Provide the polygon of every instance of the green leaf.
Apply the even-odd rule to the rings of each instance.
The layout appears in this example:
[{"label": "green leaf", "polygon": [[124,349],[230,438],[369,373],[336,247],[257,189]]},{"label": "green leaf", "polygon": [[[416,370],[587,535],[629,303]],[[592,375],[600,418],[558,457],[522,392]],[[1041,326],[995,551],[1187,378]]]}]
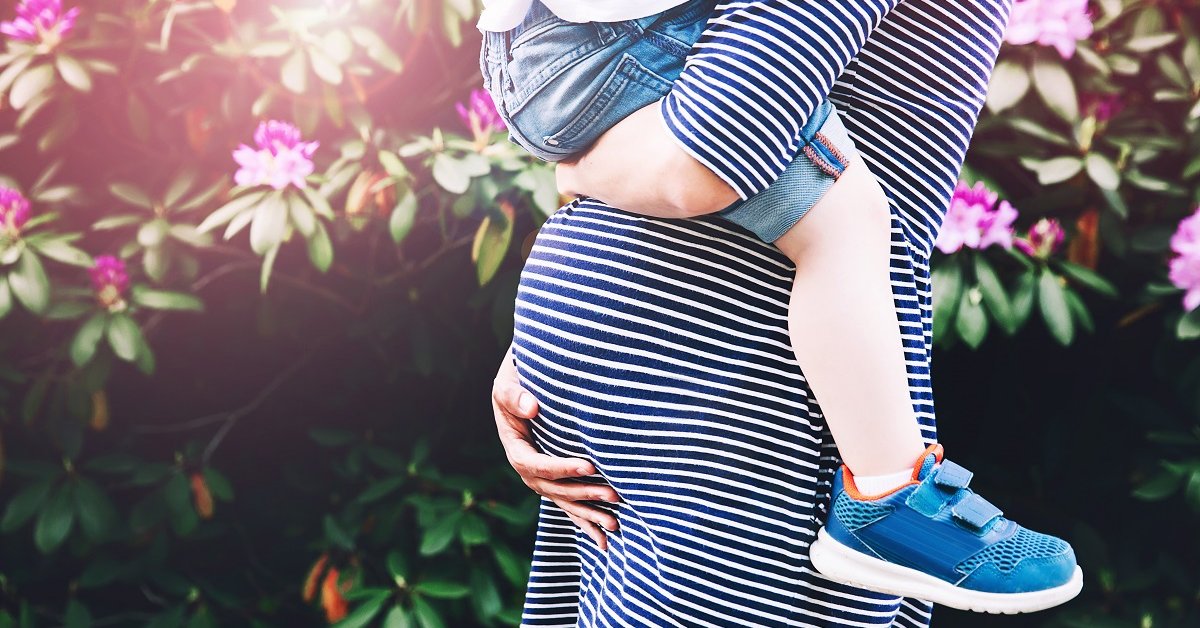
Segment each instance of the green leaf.
[{"label": "green leaf", "polygon": [[141,343],[140,350],[135,358],[134,363],[141,372],[147,376],[152,375],[155,369],[156,363],[155,357],[153,352],[148,343]]},{"label": "green leaf", "polygon": [[392,550],[387,557],[386,562],[389,573],[394,579],[405,579],[408,573],[407,562],[403,555],[397,550]]},{"label": "green leaf", "polygon": [[467,596],[470,592],[470,588],[463,584],[449,581],[433,580],[426,580],[419,583],[414,587],[416,591],[428,597],[443,599],[459,599]]},{"label": "green leaf", "polygon": [[13,302],[7,275],[0,275],[0,319],[4,319],[11,310]]},{"label": "green leaf", "polygon": [[394,605],[385,617],[383,624],[383,628],[410,628],[412,624],[406,611],[398,605]]},{"label": "green leaf", "polygon": [[235,217],[245,211],[249,211],[267,195],[267,191],[255,191],[234,198],[208,216],[196,229],[203,234],[210,231],[216,227],[227,223]]},{"label": "green leaf", "polygon": [[250,229],[250,242],[252,250],[259,255],[263,255],[269,250],[279,245],[283,240],[288,223],[288,207],[279,193],[269,195],[260,203],[256,206]]},{"label": "green leaf", "polygon": [[1068,289],[1064,289],[1064,295],[1069,309],[1072,315],[1074,321],[1078,323],[1078,327],[1082,328],[1086,333],[1094,333],[1094,322],[1091,314],[1082,300],[1074,290]]},{"label": "green leaf", "polygon": [[323,521],[325,537],[330,543],[343,549],[350,550],[354,549],[354,540],[352,536],[343,529],[332,515],[327,514]]},{"label": "green leaf", "polygon": [[956,259],[946,263],[941,264],[933,271],[932,280],[933,300],[934,338],[936,343],[953,324],[959,301],[962,295],[962,282],[961,269]]},{"label": "green leaf", "polygon": [[462,511],[457,511],[443,517],[432,526],[424,531],[419,551],[422,556],[429,556],[437,554],[445,550],[454,539]]},{"label": "green leaf", "polygon": [[1029,74],[1023,66],[1017,62],[1006,59],[997,63],[993,72],[987,96],[987,108],[995,114],[1013,106],[1023,98],[1028,91],[1031,85]]},{"label": "green leaf", "polygon": [[[32,62],[39,57],[32,55],[27,55],[18,57],[7,64],[0,73],[0,93],[4,93],[8,91],[15,79],[19,77]],[[1,62],[0,65],[5,65]]]},{"label": "green leaf", "polygon": [[1200,337],[1200,308],[1196,308],[1184,314],[1179,320],[1177,327],[1177,335],[1180,340],[1192,340]]},{"label": "green leaf", "polygon": [[1115,190],[1119,187],[1120,177],[1115,164],[1105,156],[1097,153],[1089,153],[1086,157],[1086,169],[1089,176],[1098,187],[1108,190]]},{"label": "green leaf", "polygon": [[1058,342],[1065,346],[1070,344],[1073,338],[1074,332],[1070,313],[1063,287],[1059,282],[1059,277],[1048,270],[1042,270],[1038,285],[1038,302],[1043,318],[1048,326],[1051,333]]},{"label": "green leaf", "polygon": [[515,586],[522,586],[526,584],[528,580],[529,570],[528,565],[523,561],[517,558],[511,549],[500,544],[494,544],[493,549],[494,556],[501,571],[511,584]]},{"label": "green leaf", "polygon": [[484,218],[477,231],[473,242],[472,253],[472,259],[475,263],[479,285],[486,285],[495,275],[505,258],[511,241],[513,230],[513,220],[504,213],[495,213]]},{"label": "green leaf", "polygon": [[485,521],[481,517],[471,512],[467,512],[463,517],[460,526],[460,538],[465,545],[478,545],[486,542],[490,540],[490,532]]},{"label": "green leaf", "polygon": [[9,101],[14,110],[20,110],[49,88],[54,82],[55,73],[53,67],[47,63],[32,67],[19,75],[13,83],[9,91]]},{"label": "green leaf", "polygon": [[1023,164],[1036,172],[1039,182],[1044,185],[1050,185],[1068,180],[1076,175],[1083,169],[1084,163],[1082,159],[1075,157],[1059,157],[1040,162],[1029,160],[1022,160]]},{"label": "green leaf", "polygon": [[327,199],[320,190],[313,189],[312,187],[306,187],[299,189],[308,202],[312,210],[318,215],[332,220],[334,217],[334,212]]},{"label": "green leaf", "polygon": [[331,85],[341,85],[343,78],[343,73],[337,61],[322,50],[316,47],[308,49],[311,66],[315,74],[325,82]]},{"label": "green leaf", "polygon": [[293,224],[303,237],[310,238],[316,229],[317,219],[316,214],[310,206],[298,197],[290,196],[287,203],[290,218]]},{"label": "green leaf", "polygon": [[399,489],[406,483],[407,479],[403,477],[390,477],[370,484],[364,492],[358,496],[357,501],[361,503],[367,503],[375,501],[392,493]]},{"label": "green leaf", "polygon": [[1015,319],[1010,301],[1006,290],[990,264],[986,261],[982,255],[975,255],[975,273],[983,299],[988,309],[996,320],[1009,335],[1016,331]]},{"label": "green leaf", "polygon": [[1136,488],[1132,493],[1135,498],[1148,501],[1158,501],[1166,498],[1173,494],[1181,485],[1183,477],[1179,474],[1163,467],[1147,480]]},{"label": "green leaf", "polygon": [[79,91],[84,92],[90,92],[92,88],[92,81],[90,76],[86,69],[78,60],[64,53],[59,53],[55,59],[55,63],[59,73],[67,84]]},{"label": "green leaf", "polygon": [[110,315],[107,330],[107,336],[110,346],[118,357],[126,361],[134,361],[145,342],[140,328],[130,315],[121,312]]},{"label": "green leaf", "polygon": [[91,267],[94,263],[93,258],[86,252],[70,244],[67,240],[60,238],[47,240],[31,246],[44,256],[59,262],[70,265],[82,267]]},{"label": "green leaf", "polygon": [[89,362],[94,355],[100,340],[105,334],[108,318],[106,312],[96,312],[77,331],[69,347],[69,353],[73,363],[80,367]]},{"label": "green leaf", "polygon": [[439,613],[429,603],[418,597],[413,597],[413,611],[419,625],[423,628],[444,628],[445,625]]},{"label": "green leaf", "polygon": [[260,293],[266,294],[274,263],[278,253],[280,246],[277,245],[267,251],[263,258],[263,263],[260,272]]},{"label": "green leaf", "polygon": [[210,233],[202,233],[195,226],[184,224],[173,224],[169,229],[169,235],[176,240],[194,247],[206,247],[212,245],[212,239]]},{"label": "green leaf", "polygon": [[18,491],[8,502],[3,517],[0,521],[0,532],[11,533],[18,529],[31,519],[42,507],[48,497],[57,478],[51,477],[31,484]]},{"label": "green leaf", "polygon": [[1069,73],[1060,60],[1044,55],[1035,59],[1032,69],[1033,82],[1036,90],[1048,107],[1066,121],[1072,123],[1079,117],[1078,100],[1074,84]]},{"label": "green leaf", "polygon": [[329,270],[333,260],[334,252],[331,240],[323,224],[317,221],[313,235],[307,241],[307,245],[309,257],[314,267],[323,273]]},{"label": "green leaf", "polygon": [[77,508],[76,513],[83,531],[91,541],[96,542],[104,541],[119,519],[118,513],[108,495],[93,481],[84,477],[77,477],[75,487]]},{"label": "green leaf", "polygon": [[110,184],[109,189],[114,196],[130,204],[148,209],[153,209],[154,205],[148,195],[141,189],[135,185],[125,182],[117,182]]},{"label": "green leaf", "polygon": [[163,203],[167,208],[176,209],[175,206],[194,185],[196,178],[196,171],[192,169],[185,169],[179,173],[173,178],[163,196]]},{"label": "green leaf", "polygon": [[308,75],[306,59],[302,50],[295,50],[284,63],[281,69],[281,81],[285,88],[296,94],[303,94],[307,88],[307,79]]},{"label": "green leaf", "polygon": [[451,157],[445,153],[438,153],[433,157],[432,174],[435,180],[443,189],[452,194],[462,194],[466,192],[470,185],[471,176],[467,174],[463,163]]},{"label": "green leaf", "polygon": [[144,219],[143,215],[135,214],[124,214],[111,216],[99,219],[93,223],[91,228],[96,231],[109,230],[118,228],[138,223]]},{"label": "green leaf", "polygon": [[14,296],[25,308],[34,313],[39,314],[45,311],[49,303],[50,291],[49,279],[41,262],[33,251],[27,249],[21,253],[16,268],[8,274],[9,286]]},{"label": "green leaf", "polygon": [[367,56],[384,68],[394,73],[401,73],[403,66],[401,58],[387,45],[386,41],[370,28],[359,26],[352,26],[349,33],[356,43],[365,50]]},{"label": "green leaf", "polygon": [[988,321],[982,305],[982,295],[977,287],[966,291],[961,299],[955,323],[955,328],[960,338],[972,349],[978,348],[986,337],[988,328]]},{"label": "green leaf", "polygon": [[1141,53],[1148,52],[1167,45],[1175,41],[1178,36],[1176,33],[1159,33],[1133,38],[1125,44],[1125,48],[1132,51]]},{"label": "green leaf", "polygon": [[151,248],[160,246],[165,239],[169,231],[170,225],[166,220],[160,219],[156,219],[142,225],[139,229],[137,235],[137,240],[140,245],[144,247]]},{"label": "green leaf", "polygon": [[1200,512],[1200,469],[1194,469],[1185,487],[1185,493],[1189,506],[1196,512]]},{"label": "green leaf", "polygon": [[401,244],[412,229],[415,219],[417,208],[416,196],[409,190],[404,193],[393,210],[389,220],[389,233],[396,244]]},{"label": "green leaf", "polygon": [[134,303],[151,309],[170,310],[203,311],[203,303],[196,296],[180,292],[155,289],[149,288],[142,285],[135,285],[131,291],[131,298]]},{"label": "green leaf", "polygon": [[67,538],[73,526],[75,514],[74,494],[69,483],[58,487],[51,496],[39,514],[35,525],[34,538],[37,548],[44,554],[49,554],[55,551]]},{"label": "green leaf", "polygon": [[142,263],[143,267],[148,277],[153,281],[158,282],[165,278],[171,259],[161,247],[156,247],[143,248]]},{"label": "green leaf", "polygon": [[373,595],[364,602],[360,604],[343,619],[335,624],[334,628],[361,628],[368,625],[380,611],[391,596],[391,591],[384,591]]},{"label": "green leaf", "polygon": [[1068,261],[1062,261],[1058,263],[1059,269],[1071,279],[1102,295],[1115,298],[1119,294],[1117,288],[1105,278],[1088,268]]},{"label": "green leaf", "polygon": [[503,602],[492,573],[481,569],[473,569],[470,574],[471,590],[471,602],[478,617],[485,618],[493,617],[503,610]]}]

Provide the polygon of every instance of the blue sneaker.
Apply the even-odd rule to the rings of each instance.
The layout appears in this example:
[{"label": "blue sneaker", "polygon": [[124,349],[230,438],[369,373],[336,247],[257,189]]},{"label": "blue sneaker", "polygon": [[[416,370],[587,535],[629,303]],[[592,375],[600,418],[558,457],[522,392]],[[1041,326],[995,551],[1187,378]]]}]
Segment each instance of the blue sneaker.
[{"label": "blue sneaker", "polygon": [[859,494],[845,465],[834,478],[829,518],[809,550],[815,570],[835,581],[888,594],[921,599],[962,610],[993,613],[1017,613],[1041,610],[1061,604],[1075,597],[1082,589],[1082,573],[1070,544],[1060,539],[1028,530],[1003,517],[1000,510],[967,488],[973,473],[950,461],[944,461],[941,445],[932,445],[914,468],[912,481],[884,495],[866,496]]}]

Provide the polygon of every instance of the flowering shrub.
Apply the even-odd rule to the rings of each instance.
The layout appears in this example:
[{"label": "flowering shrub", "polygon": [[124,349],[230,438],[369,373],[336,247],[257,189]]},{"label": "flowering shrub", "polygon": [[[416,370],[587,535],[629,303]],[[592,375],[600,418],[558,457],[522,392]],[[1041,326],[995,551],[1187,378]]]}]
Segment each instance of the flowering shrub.
[{"label": "flowering shrub", "polygon": [[[114,1],[98,3],[22,0],[0,12],[0,298],[0,626],[69,625],[516,625],[538,501],[515,479],[495,444],[485,393],[512,332],[512,305],[522,256],[539,224],[559,203],[552,170],[506,140],[502,121],[478,83],[474,4],[451,0]],[[1200,508],[1196,423],[1200,413],[1200,193],[1200,9],[1185,2],[1019,0],[975,142],[941,231],[932,268],[938,379],[939,411],[948,439],[985,461],[1007,437],[1027,439],[1008,448],[1032,474],[1005,488],[1019,512],[1036,510],[1076,543],[1090,579],[1086,597],[1044,620],[1059,625],[1196,625],[1196,577],[1182,565],[1200,558],[1184,503]],[[1047,495],[1045,477],[1106,468],[1106,486]],[[1155,514],[1153,531],[1091,509],[1097,502]],[[1019,392],[981,404],[978,397],[999,389]]]}]

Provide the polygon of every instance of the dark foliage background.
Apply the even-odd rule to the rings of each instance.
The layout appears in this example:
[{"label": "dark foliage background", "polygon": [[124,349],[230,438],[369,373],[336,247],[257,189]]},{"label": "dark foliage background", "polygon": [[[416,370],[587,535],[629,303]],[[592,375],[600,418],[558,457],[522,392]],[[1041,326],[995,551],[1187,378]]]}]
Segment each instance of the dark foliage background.
[{"label": "dark foliage background", "polygon": [[[472,0],[281,0],[274,2],[127,0],[69,5],[30,0],[74,28],[23,38],[9,34],[0,69],[0,249],[0,626],[491,626],[517,623],[537,501],[512,474],[495,439],[487,392],[511,332],[511,308],[522,256],[542,219],[558,205],[551,171],[504,141],[471,91],[479,83]],[[1073,54],[1039,43],[1006,46],[964,177],[983,183],[1019,211],[1013,229],[1029,249],[965,246],[935,259],[938,350],[934,370],[942,438],[954,457],[975,469],[980,490],[1014,517],[1071,540],[1088,576],[1082,596],[1058,611],[1012,619],[936,611],[940,626],[1200,626],[1200,423],[1200,309],[1186,314],[1167,275],[1171,236],[1199,201],[1200,42],[1196,1],[1102,0],[1087,6],[1091,35],[1073,44]],[[264,119],[294,123],[304,141],[318,140],[304,187],[235,179],[234,152]],[[30,202],[28,219],[16,215],[16,193]],[[0,19],[13,19],[19,4],[9,1]]]}]

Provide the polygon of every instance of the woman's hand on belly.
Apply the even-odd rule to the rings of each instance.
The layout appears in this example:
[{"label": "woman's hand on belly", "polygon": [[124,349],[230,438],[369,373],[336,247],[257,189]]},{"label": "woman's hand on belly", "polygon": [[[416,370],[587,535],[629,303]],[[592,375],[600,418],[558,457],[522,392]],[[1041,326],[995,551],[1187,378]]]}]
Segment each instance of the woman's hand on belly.
[{"label": "woman's hand on belly", "polygon": [[532,395],[521,387],[510,349],[505,355],[494,382],[492,393],[492,403],[498,434],[508,460],[527,486],[535,492],[550,499],[558,506],[604,551],[607,547],[605,530],[616,531],[617,519],[603,510],[583,503],[587,501],[618,502],[618,496],[611,487],[576,481],[572,478],[592,475],[597,471],[589,461],[578,458],[561,458],[540,453],[534,446],[528,421],[538,416],[538,404]]}]

